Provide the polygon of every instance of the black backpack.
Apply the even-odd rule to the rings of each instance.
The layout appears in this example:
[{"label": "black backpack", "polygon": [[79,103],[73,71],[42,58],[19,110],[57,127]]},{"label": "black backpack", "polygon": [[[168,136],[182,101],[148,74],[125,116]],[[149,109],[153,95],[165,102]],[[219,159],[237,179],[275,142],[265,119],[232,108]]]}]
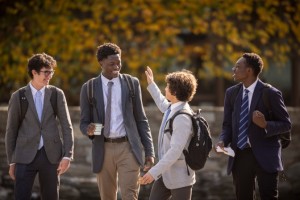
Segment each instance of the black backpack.
[{"label": "black backpack", "polygon": [[[22,122],[25,117],[26,111],[27,113],[28,105],[28,101],[25,95],[25,87],[24,87],[19,90],[19,95],[21,111],[21,114],[19,122],[19,127],[20,127]],[[57,116],[57,92],[56,87],[52,86],[48,86],[52,91],[51,95],[50,100],[54,113],[55,116]]]},{"label": "black backpack", "polygon": [[[200,109],[195,112],[192,113],[194,114],[190,114],[187,110],[183,109],[176,112],[169,120],[169,125],[168,129],[163,132],[169,132],[172,137],[173,130],[173,126],[172,128],[173,122],[175,117],[181,114],[184,114],[190,116],[192,120],[193,130],[194,133],[189,144],[188,149],[184,149],[183,152],[187,166],[194,170],[199,170],[203,168],[206,162],[210,152],[212,148],[212,141],[210,131],[208,124],[204,118],[200,115]],[[190,175],[188,168],[187,169],[188,175]]]},{"label": "black backpack", "polygon": [[[268,109],[268,116],[265,116],[266,118],[271,120],[274,119],[273,113],[272,110],[268,93],[271,90],[269,90],[272,86],[269,84],[265,83],[264,86],[262,96],[264,106]],[[291,141],[291,130],[290,130],[279,135],[281,141],[281,145],[283,149],[287,148],[289,145]],[[239,91],[242,86],[241,82],[240,84],[235,85],[234,91],[233,91],[231,96],[230,99],[231,106],[234,107],[234,104],[237,97],[237,95]]]}]

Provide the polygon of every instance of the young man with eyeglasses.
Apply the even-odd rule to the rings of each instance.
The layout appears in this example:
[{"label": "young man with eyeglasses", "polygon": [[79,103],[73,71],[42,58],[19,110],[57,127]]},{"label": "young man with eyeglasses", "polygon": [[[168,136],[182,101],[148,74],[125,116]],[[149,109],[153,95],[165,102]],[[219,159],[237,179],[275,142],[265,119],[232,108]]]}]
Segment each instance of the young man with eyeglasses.
[{"label": "young man with eyeglasses", "polygon": [[[33,55],[28,62],[28,73],[31,79],[28,85],[20,89],[13,93],[9,102],[5,140],[7,157],[9,166],[9,175],[15,182],[15,199],[30,200],[32,187],[37,173],[39,174],[39,180],[42,200],[59,200],[59,195],[60,175],[67,171],[70,165],[70,162],[73,157],[73,145],[74,141],[73,130],[67,104],[66,99],[62,90],[56,87],[57,99],[56,108],[52,107],[50,99],[53,92],[50,88],[55,88],[48,85],[54,73],[54,69],[56,66],[56,61],[50,56],[44,53]],[[28,101],[28,107],[23,120],[21,114],[21,101]],[[20,98],[20,90],[25,88],[24,97]],[[57,120],[58,117],[60,123],[62,134],[60,135]]]}]

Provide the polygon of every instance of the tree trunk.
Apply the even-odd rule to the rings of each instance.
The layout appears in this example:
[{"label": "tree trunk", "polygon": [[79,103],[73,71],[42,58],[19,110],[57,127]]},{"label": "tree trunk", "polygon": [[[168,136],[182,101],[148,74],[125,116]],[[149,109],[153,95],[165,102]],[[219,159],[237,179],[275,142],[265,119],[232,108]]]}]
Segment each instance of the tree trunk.
[{"label": "tree trunk", "polygon": [[292,73],[292,93],[291,91],[292,97],[292,106],[296,107],[300,107],[300,58],[296,53],[291,57]]},{"label": "tree trunk", "polygon": [[223,106],[224,102],[224,78],[222,77],[217,77],[216,80],[216,85],[215,98],[216,106]]}]

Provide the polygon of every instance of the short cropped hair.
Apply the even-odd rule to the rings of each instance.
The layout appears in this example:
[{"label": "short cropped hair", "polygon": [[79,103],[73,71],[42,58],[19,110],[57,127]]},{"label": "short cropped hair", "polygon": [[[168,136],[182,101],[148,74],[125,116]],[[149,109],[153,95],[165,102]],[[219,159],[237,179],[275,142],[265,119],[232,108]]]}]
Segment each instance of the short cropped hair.
[{"label": "short cropped hair", "polygon": [[108,56],[113,55],[120,54],[121,56],[121,51],[120,47],[113,43],[104,43],[104,44],[97,47],[97,54],[96,52],[97,60],[98,62],[104,60],[102,59],[106,59]]},{"label": "short cropped hair", "polygon": [[32,79],[33,77],[32,70],[34,70],[38,72],[40,72],[40,71],[43,67],[48,68],[55,68],[57,65],[57,63],[55,59],[51,56],[45,53],[37,53],[39,54],[35,54],[30,58],[29,58],[27,67],[28,73],[28,74]]},{"label": "short cropped hair", "polygon": [[253,69],[255,77],[256,76],[258,76],[262,71],[263,67],[263,63],[262,59],[258,54],[252,53],[244,53],[242,57],[245,58],[246,62],[248,65],[249,66]]},{"label": "short cropped hair", "polygon": [[181,70],[183,71],[172,72],[174,73],[169,73],[166,77],[166,82],[168,85],[170,93],[175,96],[180,101],[191,101],[194,96],[196,92],[197,86],[197,81],[195,77],[192,73],[191,71],[185,70]]}]

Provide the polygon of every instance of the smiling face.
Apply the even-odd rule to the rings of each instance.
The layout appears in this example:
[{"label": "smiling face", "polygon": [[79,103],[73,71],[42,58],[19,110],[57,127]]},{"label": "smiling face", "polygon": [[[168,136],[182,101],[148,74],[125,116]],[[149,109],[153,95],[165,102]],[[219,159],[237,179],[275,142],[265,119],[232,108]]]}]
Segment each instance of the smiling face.
[{"label": "smiling face", "polygon": [[121,67],[121,58],[120,54],[116,54],[114,55],[110,55],[106,58],[99,62],[102,68],[102,72],[103,76],[110,80],[119,76],[122,65]]},{"label": "smiling face", "polygon": [[38,90],[45,86],[49,85],[49,83],[52,77],[53,77],[54,71],[52,67],[48,68],[44,67],[42,67],[40,71],[32,70],[33,79],[32,80],[32,85]]}]

